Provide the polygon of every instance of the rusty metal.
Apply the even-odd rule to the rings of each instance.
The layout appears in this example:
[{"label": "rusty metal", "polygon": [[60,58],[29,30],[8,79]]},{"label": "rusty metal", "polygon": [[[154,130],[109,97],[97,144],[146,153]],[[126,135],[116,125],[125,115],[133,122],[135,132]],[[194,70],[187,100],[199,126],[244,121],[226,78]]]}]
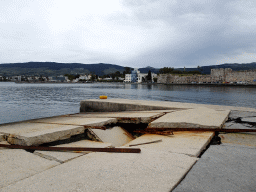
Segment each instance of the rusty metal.
[{"label": "rusty metal", "polygon": [[227,132],[231,133],[244,132],[256,132],[256,129],[233,129],[217,128],[161,128],[149,127],[144,130],[145,131],[204,131],[221,132]]},{"label": "rusty metal", "polygon": [[90,128],[91,129],[100,129],[104,130],[108,129],[104,126],[90,126],[84,125],[85,130],[86,129]]},{"label": "rusty metal", "polygon": [[122,153],[139,153],[141,152],[140,148],[92,148],[74,147],[51,147],[33,146],[28,146],[14,145],[0,144],[0,147],[2,147],[14,149],[18,149],[33,150],[50,151],[84,151],[101,152],[105,152]]},{"label": "rusty metal", "polygon": [[134,130],[136,131],[132,131],[138,133],[150,134],[165,135],[173,135],[173,131],[153,131],[139,130]]},{"label": "rusty metal", "polygon": [[142,145],[155,143],[162,142],[162,139],[158,140],[157,140],[149,142],[141,143],[137,144],[129,145],[129,147],[133,146]]}]

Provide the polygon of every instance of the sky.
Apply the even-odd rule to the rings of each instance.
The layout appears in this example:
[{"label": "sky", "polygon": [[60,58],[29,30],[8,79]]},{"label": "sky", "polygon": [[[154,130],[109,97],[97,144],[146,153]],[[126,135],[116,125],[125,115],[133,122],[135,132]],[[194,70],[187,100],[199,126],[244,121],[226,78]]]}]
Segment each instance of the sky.
[{"label": "sky", "polygon": [[98,63],[107,63],[139,68],[149,66],[157,68],[166,67],[191,67],[215,65],[226,63],[247,63],[256,62],[256,0],[251,0],[0,0],[0,63],[14,63],[36,61],[44,62],[81,63],[87,64]]}]

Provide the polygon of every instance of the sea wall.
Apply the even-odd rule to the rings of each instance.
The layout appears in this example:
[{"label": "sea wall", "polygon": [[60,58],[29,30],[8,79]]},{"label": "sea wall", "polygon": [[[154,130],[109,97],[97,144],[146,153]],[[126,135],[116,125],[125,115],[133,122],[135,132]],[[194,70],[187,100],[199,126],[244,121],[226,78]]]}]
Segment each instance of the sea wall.
[{"label": "sea wall", "polygon": [[231,82],[235,83],[236,82],[240,82],[252,84],[256,84],[256,70],[252,71],[234,71],[233,72],[231,68],[222,68],[218,69],[211,69],[211,74],[209,75],[196,75],[184,76],[169,74],[162,74],[158,75],[158,78],[157,83],[170,84],[178,84],[197,83],[213,83],[217,82],[220,83],[227,82]]}]

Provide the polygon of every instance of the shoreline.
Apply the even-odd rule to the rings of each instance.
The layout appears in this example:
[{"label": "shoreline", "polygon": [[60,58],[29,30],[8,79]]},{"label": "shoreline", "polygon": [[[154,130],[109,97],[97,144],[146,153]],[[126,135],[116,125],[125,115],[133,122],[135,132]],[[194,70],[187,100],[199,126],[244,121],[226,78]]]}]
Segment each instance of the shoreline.
[{"label": "shoreline", "polygon": [[110,83],[125,84],[129,84],[146,85],[169,85],[167,86],[173,85],[177,86],[178,85],[185,86],[183,85],[190,86],[205,86],[228,87],[245,87],[256,88],[256,84],[229,84],[227,83],[223,84],[205,83],[199,83],[195,84],[189,83],[178,84],[174,83],[170,84],[160,83],[133,83],[115,82],[74,82],[76,83],[70,82],[14,82],[12,83],[21,84],[85,84],[102,83]]}]

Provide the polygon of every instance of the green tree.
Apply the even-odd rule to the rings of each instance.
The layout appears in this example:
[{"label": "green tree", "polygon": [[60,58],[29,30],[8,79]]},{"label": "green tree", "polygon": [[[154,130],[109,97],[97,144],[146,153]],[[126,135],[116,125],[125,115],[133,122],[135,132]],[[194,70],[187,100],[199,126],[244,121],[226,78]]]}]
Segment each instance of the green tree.
[{"label": "green tree", "polygon": [[146,77],[148,81],[152,81],[151,69],[150,71],[149,69],[148,73],[147,77]]},{"label": "green tree", "polygon": [[75,79],[75,76],[71,74],[66,74],[63,76],[67,76],[70,81],[73,81],[71,80]]},{"label": "green tree", "polygon": [[125,70],[123,72],[123,76],[125,76],[125,74],[130,74],[132,69],[129,67],[124,67]]},{"label": "green tree", "polygon": [[163,67],[165,68],[160,68],[159,71],[160,74],[164,74],[173,73],[174,72],[174,68],[169,67],[171,68],[167,67]]}]

